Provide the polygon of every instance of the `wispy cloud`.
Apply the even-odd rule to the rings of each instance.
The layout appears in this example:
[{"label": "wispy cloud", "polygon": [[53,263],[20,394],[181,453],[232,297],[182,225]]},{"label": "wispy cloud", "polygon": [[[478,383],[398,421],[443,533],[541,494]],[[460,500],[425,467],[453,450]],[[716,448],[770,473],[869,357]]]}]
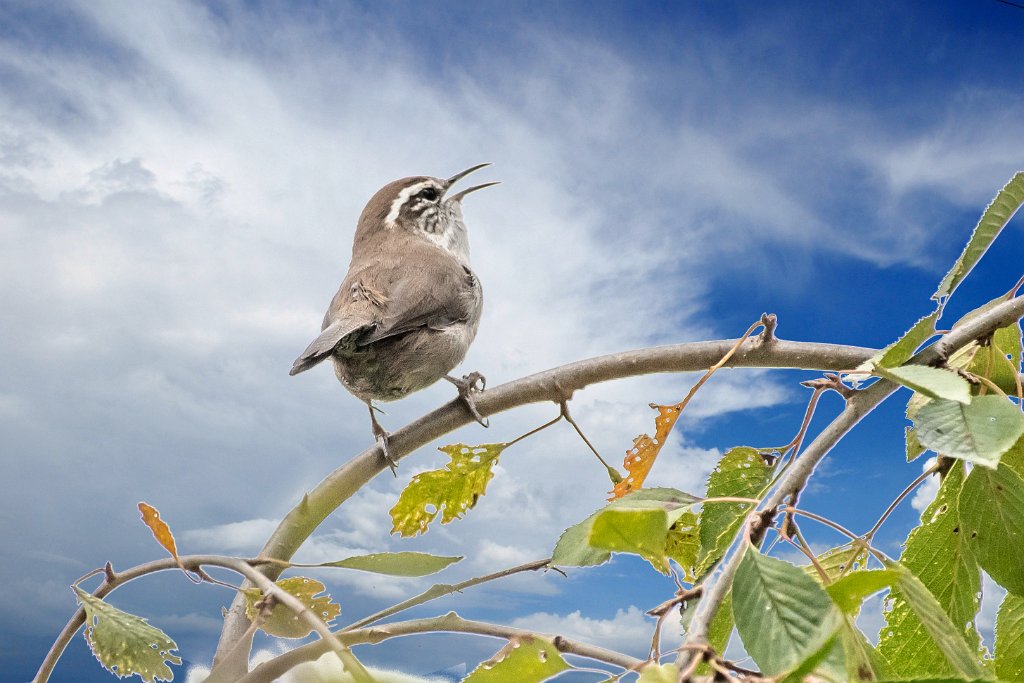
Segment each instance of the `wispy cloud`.
[{"label": "wispy cloud", "polygon": [[[28,550],[98,562],[135,563],[157,551],[134,511],[140,497],[157,505],[188,547],[252,554],[275,523],[322,475],[370,443],[364,407],[346,394],[327,369],[289,379],[289,363],[317,331],[320,317],[344,272],[356,216],[371,193],[388,180],[415,173],[446,175],[480,161],[493,161],[492,177],[505,183],[466,203],[475,264],[485,288],[485,318],[465,366],[486,373],[492,385],[554,364],[630,347],[740,333],[724,327],[709,306],[714,279],[758,269],[778,274],[768,255],[786,251],[788,273],[824,253],[882,266],[918,264],[933,235],[922,227],[927,216],[894,227],[884,219],[936,196],[977,207],[1014,159],[1006,140],[1021,126],[1019,93],[963,91],[941,114],[909,130],[854,102],[839,107],[823,96],[757,78],[763,38],[710,26],[695,47],[666,64],[585,35],[563,35],[525,20],[502,24],[516,50],[454,45],[461,59],[447,63],[370,6],[287,11],[155,1],[135,8],[108,2],[78,2],[56,9],[30,5],[0,42],[0,266],[0,355],[5,359],[0,425],[11,460],[0,515],[16,557],[35,567],[39,590],[73,579],[66,564],[31,560]],[[388,508],[416,468],[441,466],[442,456],[427,449],[402,464],[397,481],[380,478],[331,516],[305,552],[311,561],[336,560],[339,553],[416,548],[474,557],[450,572],[460,578],[547,553],[560,531],[601,506],[610,483],[572,431],[560,425],[505,452],[487,495],[465,520],[411,542],[389,537]],[[729,412],[778,406],[795,398],[770,372],[717,376],[693,403],[686,433],[673,436],[652,478],[698,492],[719,451],[696,444],[699,425]],[[573,398],[574,415],[607,458],[617,462],[638,433],[652,429],[649,401],[679,400],[689,379],[658,376],[591,388]],[[500,416],[488,433],[473,425],[451,438],[471,442],[508,440],[554,415],[551,405]],[[394,428],[452,396],[438,386],[387,408],[386,425]],[[606,626],[579,614],[569,622],[598,636],[617,625],[639,630],[643,617],[631,607]],[[28,591],[24,613],[53,622],[70,604],[34,611],[38,592]],[[544,577],[514,585],[550,596],[558,586]],[[0,576],[8,584],[25,570],[10,563]],[[424,584],[411,581],[389,591],[405,595]],[[43,489],[62,505],[38,506]]]}]

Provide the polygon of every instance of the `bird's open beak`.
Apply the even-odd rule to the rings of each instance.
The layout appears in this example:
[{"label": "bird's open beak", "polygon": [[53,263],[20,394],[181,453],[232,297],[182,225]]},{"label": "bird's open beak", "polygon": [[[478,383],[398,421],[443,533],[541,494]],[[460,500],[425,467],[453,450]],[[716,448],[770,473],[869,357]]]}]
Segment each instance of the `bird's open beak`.
[{"label": "bird's open beak", "polygon": [[[446,202],[459,202],[467,195],[478,190],[495,185],[499,184],[499,182],[490,182],[470,187],[447,198]],[[490,163],[484,163],[472,167],[461,172],[446,180],[449,188],[457,181],[476,171],[491,165]]]}]

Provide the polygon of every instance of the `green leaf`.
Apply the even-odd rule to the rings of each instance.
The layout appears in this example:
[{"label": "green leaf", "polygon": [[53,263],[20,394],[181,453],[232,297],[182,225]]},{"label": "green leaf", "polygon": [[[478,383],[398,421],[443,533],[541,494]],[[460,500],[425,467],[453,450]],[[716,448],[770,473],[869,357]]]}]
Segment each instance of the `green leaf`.
[{"label": "green leaf", "polygon": [[393,576],[406,577],[419,577],[434,574],[453,564],[462,560],[463,556],[440,556],[419,552],[406,551],[377,553],[351,557],[338,561],[320,564],[315,566],[345,568]]},{"label": "green leaf", "polygon": [[[852,541],[830,549],[816,557],[817,563],[825,572],[830,582],[834,581],[847,574],[865,567],[868,559],[868,551],[866,545],[859,543],[855,545]],[[814,564],[809,564],[802,567],[805,572],[817,581],[821,582],[821,576]]]},{"label": "green leaf", "polygon": [[[958,510],[958,500],[964,480],[964,465],[958,461],[947,473],[934,500],[922,514],[920,525],[910,532],[900,558],[902,566],[917,576],[939,603],[942,610],[954,624],[963,625],[959,630],[969,647],[976,652],[980,647],[980,638],[974,626],[974,619],[980,607],[981,576],[979,568],[966,533],[961,528]],[[885,614],[886,625],[881,629],[878,650],[891,665],[893,675],[906,676],[947,675],[954,671],[936,645],[932,642],[924,625],[897,585],[887,598]]]},{"label": "green leaf", "polygon": [[[1020,371],[1021,357],[1021,329],[1018,321],[997,330],[993,333],[991,340],[986,340],[984,347],[976,340],[962,348],[946,362],[949,367],[965,369],[976,375],[988,378],[1008,394],[1017,394],[1017,375]],[[1012,293],[1000,296],[969,312],[952,325],[953,330],[1010,299]],[[1000,358],[1000,352],[1006,356]]]},{"label": "green leaf", "polygon": [[850,573],[825,588],[827,592],[842,612],[849,615],[856,615],[864,599],[886,588],[890,587],[899,579],[900,573],[895,570],[863,570]]},{"label": "green leaf", "polygon": [[[757,449],[745,446],[733,448],[726,452],[709,476],[706,498],[729,497],[759,498],[771,479],[774,468],[768,465]],[[719,560],[732,543],[746,516],[753,506],[745,503],[704,503],[700,518],[700,551],[697,574],[701,575]]]},{"label": "green leaf", "polygon": [[1017,173],[1002,189],[984,212],[963,252],[943,279],[932,298],[941,302],[951,294],[973,268],[1024,201],[1024,173]]},{"label": "green leaf", "polygon": [[919,409],[915,418],[920,443],[930,449],[947,456],[961,459],[991,468],[996,467],[1000,458],[1024,433],[1024,415],[1016,405],[1001,396],[987,395],[976,397],[968,404],[941,399],[933,400]]},{"label": "green leaf", "polygon": [[[824,642],[821,646],[793,668],[782,678],[782,683],[803,683],[806,677],[814,672],[829,659],[832,655],[836,654],[837,635],[833,634],[829,639]],[[843,653],[839,645],[838,655],[841,659]]]},{"label": "green leaf", "polygon": [[682,568],[684,580],[692,583],[696,581],[695,569],[697,564],[700,547],[699,534],[699,519],[697,513],[687,510],[669,527],[665,550],[667,557]]},{"label": "green leaf", "polygon": [[470,446],[463,444],[448,445],[438,449],[450,456],[450,462],[442,469],[424,472],[414,476],[390,512],[393,523],[392,533],[410,536],[426,532],[428,525],[441,513],[443,525],[463,516],[485,492],[487,484],[493,477],[493,467],[508,444],[500,443]]},{"label": "green leaf", "polygon": [[839,632],[840,641],[844,654],[846,674],[846,680],[853,682],[876,681],[888,675],[889,667],[883,656],[869,643],[861,630],[857,627],[853,617],[844,615]]},{"label": "green leaf", "polygon": [[666,544],[669,525],[668,517],[664,510],[608,510],[601,513],[593,522],[588,540],[590,546],[614,552],[621,552],[639,555],[649,562],[656,569],[665,575],[669,573],[668,559],[666,555]]},{"label": "green leaf", "polygon": [[[993,361],[989,378],[1004,391],[1011,394],[1016,394],[1017,386],[1016,381],[1021,365],[1022,339],[1020,323],[1015,322],[1009,326],[997,329],[993,334],[993,338],[987,350],[992,353]],[[1000,357],[1000,352],[1006,356]]]},{"label": "green leaf", "polygon": [[72,587],[86,613],[84,636],[91,650],[103,667],[120,678],[137,675],[148,683],[173,680],[173,673],[166,663],[181,664],[181,658],[171,653],[178,648],[174,641],[159,629],[149,624],[146,619],[124,612],[91,595],[77,586]]},{"label": "green leaf", "polygon": [[817,651],[834,635],[839,623],[839,615],[830,598],[816,582],[792,564],[762,555],[748,543],[733,582],[733,611],[737,629],[745,647],[764,674],[773,675],[790,671]]},{"label": "green leaf", "polygon": [[[726,593],[708,628],[707,637],[709,646],[720,656],[724,655],[734,630],[734,619],[732,609],[732,592],[730,588]],[[685,629],[692,615],[692,609],[696,607],[698,601],[693,601],[687,605],[682,615]],[[714,675],[714,670],[705,662],[701,662],[695,673],[699,676]]]},{"label": "green leaf", "polygon": [[[897,583],[900,593],[914,612],[927,632],[956,674],[973,679],[986,678],[986,672],[979,662],[979,653],[977,647],[969,647],[963,638],[963,629],[954,624],[947,615],[942,606],[920,579],[904,568]],[[889,568],[899,568],[899,564],[893,563]]]},{"label": "green leaf", "polygon": [[918,439],[916,429],[912,427],[905,427],[906,461],[911,462],[925,452],[925,448]]},{"label": "green leaf", "polygon": [[676,683],[679,675],[678,667],[674,664],[664,664],[662,665],[651,663],[644,666],[641,671],[636,683]]},{"label": "green leaf", "polygon": [[1000,465],[1005,465],[1015,472],[1024,479],[1024,436],[1004,454],[1000,461]]},{"label": "green leaf", "polygon": [[[330,594],[318,595],[326,590],[324,584],[314,579],[299,576],[280,579],[274,583],[277,587],[295,597],[328,624],[340,614],[341,606],[331,601]],[[281,603],[275,603],[270,614],[260,627],[266,634],[284,638],[303,638],[314,630],[297,614]],[[246,598],[246,615],[251,620],[256,620],[261,610],[257,605],[264,597],[260,588],[248,588],[243,591]]]},{"label": "green leaf", "polygon": [[874,367],[892,368],[901,366],[911,359],[920,345],[935,335],[935,323],[939,314],[938,310],[917,321],[899,340],[882,351],[878,359],[873,361]]},{"label": "green leaf", "polygon": [[[570,527],[561,534],[552,553],[552,564],[556,566],[576,566],[580,567],[600,565],[608,561],[612,555],[609,551],[592,548],[588,542],[592,523],[598,513],[594,513],[584,521]],[[647,490],[642,488],[638,493]]]},{"label": "green leaf", "polygon": [[[669,527],[682,518],[691,506],[701,500],[691,495],[671,488],[653,488],[638,490],[612,502],[594,513],[586,519],[563,532],[557,543],[552,555],[552,564],[559,566],[591,566],[605,563],[610,557],[610,548],[591,546],[595,522],[605,514],[628,513],[622,516],[614,516],[602,522],[599,528],[597,542],[616,546],[613,550],[638,554],[650,553],[660,564],[666,556],[669,531]],[[647,524],[656,519],[649,529],[662,528],[652,538],[644,537],[637,540],[638,546],[628,549],[629,539],[615,540],[616,530],[620,524]],[[634,533],[626,529],[624,533]]]},{"label": "green leaf", "polygon": [[1014,594],[1024,596],[1024,480],[1009,467],[1003,465],[994,471],[976,467],[967,478],[959,498],[959,516],[966,535],[971,539],[979,564],[995,581]]},{"label": "green leaf", "polygon": [[956,678],[928,678],[917,677],[909,679],[886,679],[879,683],[974,683],[992,680],[987,678],[966,679],[958,677]]},{"label": "green leaf", "polygon": [[1008,593],[1003,599],[998,612],[995,625],[995,672],[1000,679],[1011,681],[1024,681],[1024,597]]},{"label": "green leaf", "polygon": [[539,683],[571,668],[551,641],[543,638],[525,636],[511,638],[506,646],[489,660],[482,663],[464,679],[462,683]]},{"label": "green leaf", "polygon": [[876,367],[874,371],[879,376],[907,387],[930,398],[945,399],[962,403],[969,403],[971,399],[971,386],[964,378],[949,370],[920,365],[906,365],[889,369],[882,367]]}]

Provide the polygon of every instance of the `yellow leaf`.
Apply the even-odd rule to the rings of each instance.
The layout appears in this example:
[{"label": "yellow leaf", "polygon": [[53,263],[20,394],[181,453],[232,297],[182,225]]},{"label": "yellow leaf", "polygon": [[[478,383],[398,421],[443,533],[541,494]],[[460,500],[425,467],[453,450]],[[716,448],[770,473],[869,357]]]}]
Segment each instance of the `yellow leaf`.
[{"label": "yellow leaf", "polygon": [[681,412],[681,406],[677,404],[672,406],[651,405],[660,412],[655,420],[656,434],[654,438],[644,434],[636,438],[632,449],[627,452],[624,461],[624,467],[627,472],[626,477],[614,486],[612,499],[617,499],[641,488],[665,442]]},{"label": "yellow leaf", "polygon": [[421,473],[413,477],[390,512],[393,522],[392,532],[407,536],[425,533],[429,524],[441,513],[441,524],[446,524],[463,516],[486,491],[486,487],[493,476],[493,468],[508,443],[484,444],[471,447],[461,443],[440,447],[441,451],[449,455],[450,460],[445,468]]},{"label": "yellow leaf", "polygon": [[[341,607],[336,603],[332,602],[329,594],[317,595],[325,591],[324,584],[314,579],[299,576],[280,579],[274,585],[297,598],[323,621],[328,623],[340,615]],[[297,614],[283,604],[278,603],[273,606],[271,613],[259,627],[269,635],[285,638],[302,638],[315,630]],[[255,621],[261,612],[257,605],[264,597],[260,588],[249,588],[244,591],[246,599],[246,614],[249,619]]]},{"label": "yellow leaf", "polygon": [[138,507],[141,513],[143,522],[149,527],[157,541],[177,560],[178,556],[175,540],[169,527],[160,517],[159,511],[155,508],[144,502],[139,502]]}]

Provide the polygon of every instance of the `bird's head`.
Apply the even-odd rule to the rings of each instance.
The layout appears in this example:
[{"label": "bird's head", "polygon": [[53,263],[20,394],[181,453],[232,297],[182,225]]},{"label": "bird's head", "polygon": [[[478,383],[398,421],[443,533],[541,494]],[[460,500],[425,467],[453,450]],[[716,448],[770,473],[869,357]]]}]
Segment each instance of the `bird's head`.
[{"label": "bird's head", "polygon": [[470,187],[450,195],[446,194],[457,181],[473,172],[490,165],[486,163],[474,166],[447,179],[424,176],[407,177],[390,183],[379,190],[368,203],[360,219],[357,236],[358,243],[361,234],[366,237],[381,231],[404,230],[429,241],[450,253],[463,262],[468,263],[469,257],[468,233],[462,216],[461,202],[468,194],[499,183],[490,182]]}]

